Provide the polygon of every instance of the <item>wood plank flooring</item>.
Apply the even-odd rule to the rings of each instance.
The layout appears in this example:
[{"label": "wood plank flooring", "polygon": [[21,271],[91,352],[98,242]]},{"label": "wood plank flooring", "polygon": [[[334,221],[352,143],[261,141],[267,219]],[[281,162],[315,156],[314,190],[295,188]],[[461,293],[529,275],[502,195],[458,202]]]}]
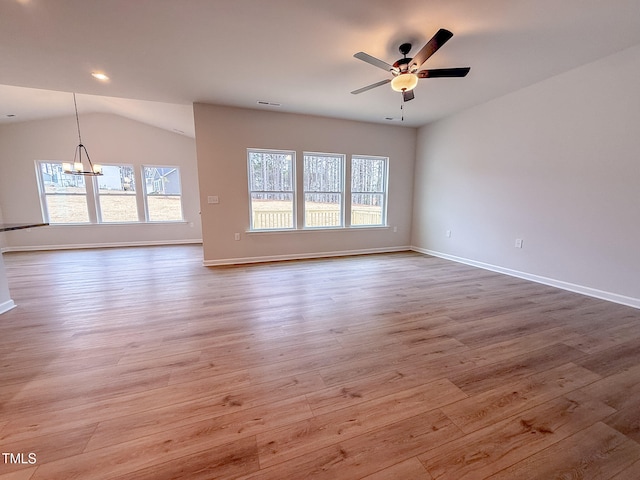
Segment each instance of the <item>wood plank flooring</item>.
[{"label": "wood plank flooring", "polygon": [[0,318],[0,480],[261,479],[579,479],[640,479],[640,311],[412,252],[214,268],[203,267],[199,245],[4,254],[11,291],[18,306]]}]

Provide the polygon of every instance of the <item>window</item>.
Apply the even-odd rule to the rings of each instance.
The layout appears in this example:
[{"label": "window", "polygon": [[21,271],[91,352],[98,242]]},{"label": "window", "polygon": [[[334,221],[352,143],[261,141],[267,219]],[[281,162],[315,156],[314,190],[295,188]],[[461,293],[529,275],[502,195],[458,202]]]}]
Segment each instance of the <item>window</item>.
[{"label": "window", "polygon": [[145,183],[145,203],[146,207],[147,221],[159,222],[174,221],[182,221],[183,219],[180,174],[178,167],[157,166],[143,166],[143,176]]},{"label": "window", "polygon": [[[88,176],[65,174],[61,162],[36,161],[36,169],[44,221],[53,224],[135,223],[144,221],[163,222],[183,221],[180,173],[178,167],[156,166],[144,166],[141,171],[142,175],[131,165],[103,165],[103,176]],[[144,188],[140,189],[137,185],[142,177]],[[143,204],[145,214],[141,214]]]},{"label": "window", "polygon": [[372,225],[386,225],[387,181],[387,174],[388,158],[377,157],[353,156],[351,164],[351,226]]},{"label": "window", "polygon": [[63,173],[62,163],[48,162],[38,162],[38,175],[42,204],[43,216],[46,222],[53,224],[68,223],[89,223],[89,215],[85,177]]},{"label": "window", "polygon": [[[296,152],[285,150],[247,149],[250,230],[273,230],[296,229],[296,219],[303,221],[304,228],[343,228],[351,226],[387,226],[388,179],[389,157],[355,155],[351,157],[350,171],[344,154],[305,152],[298,165],[302,171],[300,176],[296,177]],[[301,197],[296,196],[296,185],[302,187],[303,193]],[[295,214],[298,208],[303,209],[303,216]],[[347,201],[351,195],[350,216]],[[352,180],[347,183],[346,174],[350,174]]]},{"label": "window", "polygon": [[343,226],[343,187],[344,155],[313,153],[304,153],[304,227],[338,227]]},{"label": "window", "polygon": [[295,153],[290,151],[258,150],[248,149],[248,171],[250,210],[250,225],[252,230],[275,229],[290,229],[295,228]]},{"label": "window", "polygon": [[98,191],[100,219],[103,222],[138,222],[138,213],[133,165],[103,165],[103,175],[96,178],[98,185]]}]

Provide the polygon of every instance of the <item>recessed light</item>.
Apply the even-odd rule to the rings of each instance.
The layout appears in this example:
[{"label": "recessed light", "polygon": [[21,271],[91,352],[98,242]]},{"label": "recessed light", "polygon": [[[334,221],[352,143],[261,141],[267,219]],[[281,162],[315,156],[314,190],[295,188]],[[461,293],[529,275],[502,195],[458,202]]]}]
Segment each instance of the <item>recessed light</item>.
[{"label": "recessed light", "polygon": [[109,77],[105,74],[101,72],[92,72],[91,75],[95,78],[101,81],[105,81],[109,80]]}]

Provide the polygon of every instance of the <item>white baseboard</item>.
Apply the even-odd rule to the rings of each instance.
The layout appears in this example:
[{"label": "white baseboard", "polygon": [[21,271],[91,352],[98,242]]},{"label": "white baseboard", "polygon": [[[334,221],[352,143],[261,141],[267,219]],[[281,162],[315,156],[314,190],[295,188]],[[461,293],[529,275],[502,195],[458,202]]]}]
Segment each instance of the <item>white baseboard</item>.
[{"label": "white baseboard", "polygon": [[608,301],[640,309],[640,298],[635,298],[596,289],[559,280],[497,266],[448,254],[412,246],[411,250],[421,253],[434,256],[441,258],[495,272],[559,288],[565,290]]},{"label": "white baseboard", "polygon": [[4,302],[0,303],[0,314],[2,314],[16,307],[17,306],[14,302],[14,301],[10,299]]},{"label": "white baseboard", "polygon": [[6,247],[1,252],[16,252],[39,251],[61,250],[84,249],[110,248],[127,247],[161,246],[168,245],[175,245],[202,244],[202,239],[189,239],[185,240],[169,240],[151,241],[129,242],[91,243],[93,244],[74,244],[52,245],[28,246]]},{"label": "white baseboard", "polygon": [[409,251],[412,249],[408,246],[401,246],[399,247],[388,247],[365,249],[308,253],[292,254],[252,257],[232,258],[228,258],[217,260],[205,260],[203,263],[204,266],[219,266],[258,263],[262,263],[278,261],[297,260],[332,257],[373,254],[380,253],[388,253],[404,251]]}]

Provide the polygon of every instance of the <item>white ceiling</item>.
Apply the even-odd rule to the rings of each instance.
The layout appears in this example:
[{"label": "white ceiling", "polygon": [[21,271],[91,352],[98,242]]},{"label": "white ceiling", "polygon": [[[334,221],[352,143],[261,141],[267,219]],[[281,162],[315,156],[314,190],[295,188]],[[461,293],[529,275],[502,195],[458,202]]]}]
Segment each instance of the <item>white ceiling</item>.
[{"label": "white ceiling", "polygon": [[[77,92],[79,113],[98,111],[114,113],[193,137],[192,102],[200,102],[321,115],[374,122],[388,122],[385,117],[400,117],[401,96],[386,85],[355,96],[350,91],[386,78],[390,74],[352,57],[355,52],[364,51],[391,64],[401,56],[396,48],[406,40],[415,44],[413,54],[440,28],[450,29],[455,36],[424,64],[424,68],[472,67],[467,78],[421,80],[415,91],[416,99],[404,105],[404,125],[416,127],[640,43],[640,0],[103,0],[0,0],[0,124],[74,113],[71,92]],[[112,78],[104,84],[89,76],[92,71],[104,71]],[[259,107],[257,101],[278,102],[282,107]]]}]

